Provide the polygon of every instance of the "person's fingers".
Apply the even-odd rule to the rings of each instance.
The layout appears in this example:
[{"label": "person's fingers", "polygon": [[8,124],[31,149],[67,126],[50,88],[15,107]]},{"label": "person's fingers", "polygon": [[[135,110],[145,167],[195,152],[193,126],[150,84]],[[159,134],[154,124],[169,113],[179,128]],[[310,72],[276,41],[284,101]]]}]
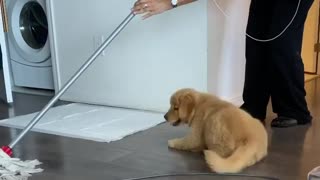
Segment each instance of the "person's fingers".
[{"label": "person's fingers", "polygon": [[133,12],[137,14],[140,14],[145,12],[145,7],[142,5],[138,5],[133,8]]},{"label": "person's fingers", "polygon": [[136,14],[140,14],[153,10],[150,7],[151,1],[149,0],[140,0],[136,2],[133,9],[131,10]]},{"label": "person's fingers", "polygon": [[134,3],[134,7],[133,5],[132,10],[133,10],[138,6],[136,5],[140,5],[138,4],[141,2],[137,1]]},{"label": "person's fingers", "polygon": [[146,14],[141,18],[144,20],[156,14],[155,12],[150,12]]},{"label": "person's fingers", "polygon": [[140,14],[145,13],[145,10],[143,9],[137,8],[135,8],[132,10],[134,14]]},{"label": "person's fingers", "polygon": [[145,8],[149,6],[150,6],[150,5],[152,1],[148,0],[140,0],[136,2],[135,7],[141,8]]}]

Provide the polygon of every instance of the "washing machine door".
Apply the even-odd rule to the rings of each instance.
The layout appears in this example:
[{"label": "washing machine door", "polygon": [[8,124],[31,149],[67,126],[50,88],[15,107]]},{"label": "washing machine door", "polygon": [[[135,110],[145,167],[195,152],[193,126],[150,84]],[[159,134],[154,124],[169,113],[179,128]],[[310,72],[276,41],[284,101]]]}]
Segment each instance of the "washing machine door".
[{"label": "washing machine door", "polygon": [[42,63],[47,60],[50,56],[50,49],[48,39],[48,27],[47,18],[45,10],[45,6],[44,1],[26,0],[11,0],[9,7],[9,11],[10,24],[11,30],[9,31],[11,35],[11,40],[21,57],[25,60],[27,64],[34,63],[32,64]]}]

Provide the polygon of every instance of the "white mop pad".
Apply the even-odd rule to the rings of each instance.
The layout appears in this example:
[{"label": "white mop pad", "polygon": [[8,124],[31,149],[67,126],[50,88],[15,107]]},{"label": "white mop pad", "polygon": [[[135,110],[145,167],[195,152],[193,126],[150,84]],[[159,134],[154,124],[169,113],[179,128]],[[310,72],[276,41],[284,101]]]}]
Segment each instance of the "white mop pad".
[{"label": "white mop pad", "polygon": [[[76,103],[67,105],[64,105],[52,108],[47,113],[33,128],[32,131],[58,135],[63,136],[91,140],[101,142],[109,142],[119,140],[129,135],[131,135],[137,132],[142,131],[155,126],[165,121],[162,113],[158,113],[127,109]],[[36,114],[36,113],[15,117],[1,121],[0,122],[0,126],[4,126],[16,128],[24,128]]]},{"label": "white mop pad", "polygon": [[34,173],[38,173],[43,171],[44,170],[40,168],[36,168],[36,166],[41,164],[38,160],[26,161],[21,161],[20,159],[16,158],[12,158],[5,153],[1,150],[0,151],[0,180],[26,180]]}]

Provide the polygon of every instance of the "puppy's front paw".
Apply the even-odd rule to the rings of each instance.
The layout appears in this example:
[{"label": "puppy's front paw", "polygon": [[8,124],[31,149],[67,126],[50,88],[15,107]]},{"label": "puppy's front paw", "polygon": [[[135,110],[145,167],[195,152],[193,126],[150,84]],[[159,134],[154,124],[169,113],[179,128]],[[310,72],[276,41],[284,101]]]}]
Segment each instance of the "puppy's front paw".
[{"label": "puppy's front paw", "polygon": [[202,152],[203,150],[203,148],[202,148],[198,147],[200,148],[196,148],[189,150],[192,152],[199,153],[197,152]]},{"label": "puppy's front paw", "polygon": [[176,150],[177,146],[177,145],[179,141],[179,139],[172,139],[168,141],[168,146],[171,148],[175,148]]}]

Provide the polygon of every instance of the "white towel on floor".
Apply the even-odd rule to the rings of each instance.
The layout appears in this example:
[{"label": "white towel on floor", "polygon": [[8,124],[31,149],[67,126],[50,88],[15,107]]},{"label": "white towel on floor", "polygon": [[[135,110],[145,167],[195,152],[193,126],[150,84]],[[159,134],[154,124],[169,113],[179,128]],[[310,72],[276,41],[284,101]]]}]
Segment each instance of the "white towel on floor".
[{"label": "white towel on floor", "polygon": [[[32,131],[40,132],[49,134],[53,134],[61,136],[91,140],[99,142],[110,142],[119,140],[132,134],[146,130],[164,122],[163,113],[145,111],[104,106],[76,103],[58,106],[50,109],[45,115],[31,130]],[[5,120],[0,120],[0,126],[4,126],[23,129],[39,112],[31,114],[13,117]]]},{"label": "white towel on floor", "polygon": [[26,180],[32,175],[30,174],[38,173],[43,171],[43,169],[39,168],[35,167],[41,164],[38,160],[32,160],[22,161],[18,158],[12,158],[6,154],[6,153],[1,150],[0,151],[0,180]]}]

